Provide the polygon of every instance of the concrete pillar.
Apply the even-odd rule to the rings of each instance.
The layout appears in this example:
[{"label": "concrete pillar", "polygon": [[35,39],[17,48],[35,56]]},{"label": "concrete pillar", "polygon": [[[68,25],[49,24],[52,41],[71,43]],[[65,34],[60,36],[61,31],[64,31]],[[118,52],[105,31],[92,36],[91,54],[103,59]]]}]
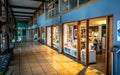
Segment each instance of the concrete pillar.
[{"label": "concrete pillar", "polygon": [[59,28],[59,48],[58,52],[61,53],[62,53],[62,23],[61,21],[62,17],[61,19],[62,14],[61,7],[62,0],[58,0],[58,16]]},{"label": "concrete pillar", "polygon": [[59,48],[58,52],[61,53],[62,53],[62,25],[60,23],[59,28]]}]

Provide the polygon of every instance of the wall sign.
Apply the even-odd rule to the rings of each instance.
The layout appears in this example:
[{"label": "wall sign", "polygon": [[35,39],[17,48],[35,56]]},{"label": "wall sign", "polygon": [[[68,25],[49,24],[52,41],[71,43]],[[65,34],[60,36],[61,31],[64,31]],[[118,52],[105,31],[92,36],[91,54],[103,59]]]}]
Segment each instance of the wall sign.
[{"label": "wall sign", "polygon": [[117,22],[117,41],[120,41],[120,20],[118,21]]}]

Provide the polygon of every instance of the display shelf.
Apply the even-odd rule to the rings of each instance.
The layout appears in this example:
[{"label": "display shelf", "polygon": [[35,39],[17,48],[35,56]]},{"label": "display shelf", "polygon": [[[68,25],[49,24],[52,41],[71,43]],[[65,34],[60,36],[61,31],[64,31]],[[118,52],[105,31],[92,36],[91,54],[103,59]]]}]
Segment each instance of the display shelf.
[{"label": "display shelf", "polygon": [[[96,51],[94,50],[89,50],[89,63],[96,63]],[[82,62],[86,62],[86,51],[87,50],[83,49],[81,51],[81,60]]]},{"label": "display shelf", "polygon": [[59,44],[57,43],[53,43],[53,47],[57,49],[59,49]]},{"label": "display shelf", "polygon": [[64,53],[68,54],[74,57],[77,57],[77,50],[75,48],[69,47],[64,47]]}]

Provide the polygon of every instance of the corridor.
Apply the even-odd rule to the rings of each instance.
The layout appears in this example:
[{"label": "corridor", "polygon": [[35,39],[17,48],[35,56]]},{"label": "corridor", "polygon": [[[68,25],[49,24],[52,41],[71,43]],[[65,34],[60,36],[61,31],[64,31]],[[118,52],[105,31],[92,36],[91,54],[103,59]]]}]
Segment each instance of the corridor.
[{"label": "corridor", "polygon": [[57,51],[50,48],[46,46],[42,45],[35,45],[30,43],[32,42],[26,42],[28,43],[23,43],[15,48],[14,51],[15,54],[14,55],[15,58],[13,59],[11,63],[12,65],[11,69],[13,70],[13,75],[104,75],[104,74],[95,69],[94,69],[90,67],[87,68],[81,64],[73,60],[62,54],[58,54],[58,52]]}]

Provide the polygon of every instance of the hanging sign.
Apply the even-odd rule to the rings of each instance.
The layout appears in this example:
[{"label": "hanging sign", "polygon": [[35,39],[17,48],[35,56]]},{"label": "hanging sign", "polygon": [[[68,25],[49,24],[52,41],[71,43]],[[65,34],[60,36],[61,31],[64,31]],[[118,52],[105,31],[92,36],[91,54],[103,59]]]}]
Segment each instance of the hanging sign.
[{"label": "hanging sign", "polygon": [[120,20],[118,21],[117,22],[117,41],[120,41]]}]

